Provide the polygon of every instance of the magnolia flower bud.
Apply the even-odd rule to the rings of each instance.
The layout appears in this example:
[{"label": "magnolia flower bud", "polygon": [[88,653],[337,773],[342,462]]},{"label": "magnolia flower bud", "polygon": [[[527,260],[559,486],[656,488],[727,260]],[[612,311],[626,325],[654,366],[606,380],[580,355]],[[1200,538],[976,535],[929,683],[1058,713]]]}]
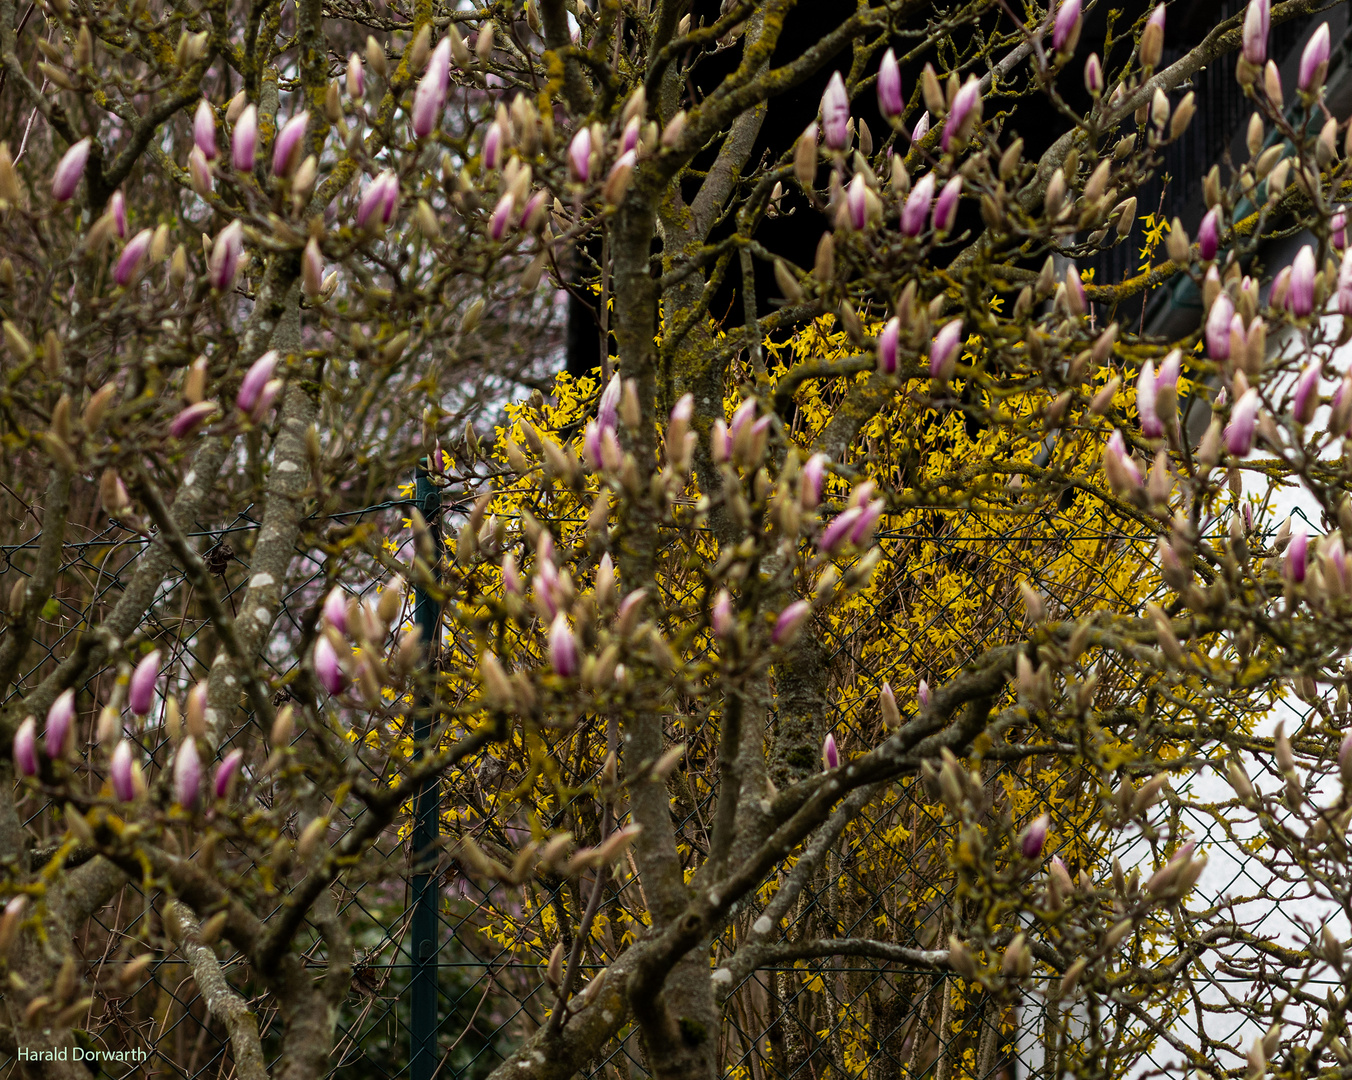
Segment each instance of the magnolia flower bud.
[{"label": "magnolia flower bud", "polygon": [[901,720],[894,693],[888,683],[885,681],[879,695],[879,705],[885,730],[892,731],[900,726]]},{"label": "magnolia flower bud", "polygon": [[905,203],[901,213],[900,223],[902,234],[912,237],[918,236],[923,232],[926,220],[929,216],[934,191],[935,179],[933,173],[928,173],[916,183]]},{"label": "magnolia flower bud", "polygon": [[346,86],[349,96],[356,100],[360,100],[364,95],[364,69],[360,55],[354,51],[349,56],[346,72]]},{"label": "magnolia flower bud", "polygon": [[1072,53],[1079,38],[1081,22],[1081,0],[1060,0],[1053,25],[1053,49],[1059,53]]},{"label": "magnolia flower bud", "polygon": [[232,164],[237,171],[245,173],[251,172],[254,166],[257,142],[257,111],[255,106],[251,104],[244,109],[235,124],[232,136]]},{"label": "magnolia flower bud", "polygon": [[974,124],[979,120],[981,113],[981,102],[980,81],[974,76],[970,76],[955,96],[941,136],[941,147],[945,153],[956,149],[960,143],[965,142]]},{"label": "magnolia flower bud", "polygon": [[1314,311],[1314,282],[1316,271],[1315,258],[1312,246],[1307,244],[1301,248],[1291,266],[1290,282],[1286,296],[1286,307],[1297,317],[1309,316]]},{"label": "magnolia flower bud", "polygon": [[154,650],[143,658],[137,665],[132,674],[128,690],[128,706],[132,713],[138,716],[145,716],[149,714],[154,700],[155,685],[159,677],[161,654],[159,650]]},{"label": "magnolia flower bud", "polygon": [[772,645],[784,645],[790,643],[796,636],[802,625],[810,613],[810,604],[805,600],[798,600],[788,605],[778,616],[771,636]]},{"label": "magnolia flower bud", "polygon": [[1230,422],[1226,427],[1224,433],[1227,448],[1231,454],[1241,458],[1245,457],[1252,451],[1258,411],[1260,406],[1258,390],[1250,388],[1242,394],[1232,410]]},{"label": "magnolia flower bud", "polygon": [[137,795],[137,788],[134,777],[132,744],[123,738],[118,744],[111,757],[109,777],[114,796],[119,802],[126,803],[133,802]]},{"label": "magnolia flower bud", "polygon": [[1317,95],[1321,92],[1328,67],[1330,52],[1330,34],[1327,22],[1321,24],[1306,44],[1300,59],[1298,75],[1298,87],[1301,92],[1310,95]]},{"label": "magnolia flower bud", "polygon": [[564,614],[561,612],[554,616],[549,632],[548,649],[551,666],[557,676],[569,678],[577,674],[579,667],[577,644],[576,640]]},{"label": "magnolia flower bud", "polygon": [[962,344],[963,319],[957,318],[945,324],[934,337],[930,350],[930,363],[929,368],[931,377],[945,381],[951,379]]},{"label": "magnolia flower bud", "polygon": [[341,666],[336,650],[327,635],[319,635],[312,653],[313,666],[317,677],[327,693],[331,696],[339,695],[347,685],[347,677]]},{"label": "magnolia flower bud", "polygon": [[1154,9],[1143,31],[1140,43],[1140,59],[1142,67],[1146,69],[1154,69],[1159,63],[1163,51],[1165,20],[1165,6],[1162,2]]},{"label": "magnolia flower bud", "polygon": [[834,71],[831,76],[823,95],[820,108],[823,138],[826,146],[833,151],[845,150],[849,143],[850,102],[844,83],[839,71]]},{"label": "magnolia flower bud", "polygon": [[893,50],[889,48],[885,53],[881,62],[876,87],[880,112],[887,120],[895,120],[903,113],[905,103],[902,91],[902,83],[899,67]]},{"label": "magnolia flower bud", "polygon": [[1119,496],[1132,494],[1142,487],[1142,478],[1140,470],[1127,451],[1121,431],[1114,430],[1106,445],[1103,457],[1103,467],[1111,488]]},{"label": "magnolia flower bud", "polygon": [[59,202],[68,201],[74,196],[85,170],[92,145],[92,138],[86,137],[71,145],[59,161],[53,175],[51,190],[52,197]]},{"label": "magnolia flower bud", "polygon": [[289,119],[278,134],[274,144],[272,167],[275,176],[290,176],[299,164],[303,153],[305,136],[308,126],[309,116],[308,112],[303,112]]},{"label": "magnolia flower bud", "polygon": [[238,271],[242,253],[243,235],[243,225],[238,221],[233,221],[219,233],[213,246],[208,262],[209,279],[212,286],[217,292],[225,292],[232,288]]},{"label": "magnolia flower bud", "polygon": [[265,387],[271,379],[279,358],[277,350],[268,350],[251,365],[241,382],[236,399],[236,406],[242,413],[252,414],[257,407]]},{"label": "magnolia flower bud", "polygon": [[963,176],[959,174],[952,177],[945,185],[939,195],[934,207],[932,223],[936,233],[945,233],[951,230],[955,221],[963,183]]},{"label": "magnolia flower bud", "polygon": [[839,767],[839,752],[833,734],[828,733],[824,740],[822,748],[822,761],[824,771],[830,772]]},{"label": "magnolia flower bud", "polygon": [[54,700],[47,713],[45,729],[45,751],[48,757],[54,760],[64,757],[68,749],[75,713],[73,689],[66,689]]},{"label": "magnolia flower bud", "polygon": [[173,769],[173,793],[175,802],[186,809],[191,810],[196,807],[199,798],[202,776],[201,759],[194,739],[190,737],[184,739],[180,744],[176,754]]},{"label": "magnolia flower bud", "polygon": [[1037,858],[1041,853],[1045,843],[1050,822],[1049,815],[1043,814],[1033,821],[1025,833],[1019,845],[1024,858]]},{"label": "magnolia flower bud", "polygon": [[582,184],[588,183],[591,175],[590,164],[592,145],[590,129],[584,126],[579,128],[570,143],[568,150],[568,158],[570,174],[575,181]]},{"label": "magnolia flower bud", "polygon": [[218,765],[214,774],[213,789],[216,799],[223,799],[228,798],[239,771],[244,753],[242,749],[234,749]]},{"label": "magnolia flower bud", "polygon": [[1267,46],[1270,24],[1270,7],[1269,0],[1250,0],[1245,13],[1242,35],[1242,54],[1244,59],[1255,68],[1262,67],[1267,59]]},{"label": "magnolia flower bud", "polygon": [[218,155],[215,131],[215,114],[210,102],[204,98],[199,103],[194,115],[193,128],[194,145],[208,162],[214,160]]},{"label": "magnolia flower bud", "polygon": [[1308,425],[1313,419],[1320,400],[1318,392],[1321,374],[1321,363],[1317,359],[1310,362],[1303,370],[1297,382],[1293,399],[1292,411],[1294,419],[1299,423]]},{"label": "magnolia flower bud", "polygon": [[13,760],[18,771],[25,776],[35,776],[40,768],[37,755],[36,724],[34,717],[29,716],[20,725],[15,734],[13,746]]},{"label": "magnolia flower bud", "polygon": [[355,223],[358,230],[371,230],[382,233],[392,220],[398,204],[400,192],[397,178],[392,171],[386,170],[374,179],[363,194],[358,206]]},{"label": "magnolia flower bud", "polygon": [[154,232],[149,229],[144,229],[128,242],[117,262],[114,271],[114,280],[117,285],[123,287],[130,285],[137,275],[149,249]]}]

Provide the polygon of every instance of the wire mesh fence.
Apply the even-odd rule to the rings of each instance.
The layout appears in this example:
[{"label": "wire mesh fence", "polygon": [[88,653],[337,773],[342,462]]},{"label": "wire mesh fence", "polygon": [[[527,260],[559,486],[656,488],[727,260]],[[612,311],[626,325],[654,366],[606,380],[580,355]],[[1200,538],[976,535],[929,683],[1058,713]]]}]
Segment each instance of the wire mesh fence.
[{"label": "wire mesh fence", "polygon": [[[822,629],[831,662],[838,737],[846,751],[876,744],[882,733],[870,707],[884,679],[899,687],[941,680],[1007,636],[1023,619],[1015,581],[1031,578],[1060,617],[1138,606],[1151,538],[1081,514],[1039,514],[1021,528],[947,511],[899,523],[879,535],[892,576],[869,617],[905,629],[906,648],[880,651],[874,627],[860,621]],[[1040,1074],[1081,1034],[1074,1014],[1048,1012],[1037,995],[1012,1009],[995,1005],[977,989],[931,967],[850,955],[842,953],[761,966],[728,991],[718,1049],[724,1073],[749,1080],[817,1080],[821,1077],[1023,1076]],[[582,881],[543,877],[515,887],[476,880],[445,846],[437,858],[432,1074],[441,1077],[483,1078],[547,1020],[555,998],[543,975],[551,949],[575,927],[587,900]],[[932,949],[945,940],[965,900],[954,860],[958,831],[918,776],[888,786],[839,837],[826,863],[801,892],[788,919],[797,935],[848,940],[868,936],[908,949]],[[193,1079],[233,1075],[232,1046],[158,922],[159,897],[128,883],[77,935],[78,950],[91,973],[151,941],[163,946],[144,986],[98,994],[79,1036],[106,1048],[153,1047],[152,1074]],[[406,814],[377,843],[381,858],[400,867],[402,886],[353,884],[334,900],[357,948],[332,1060],[333,1075],[375,1079],[408,1076],[414,1039],[412,911],[413,830]],[[1094,822],[1101,794],[1083,770],[1032,755],[982,766],[993,813],[1004,812],[1016,830],[1046,809],[1071,871],[1104,869],[1118,842]],[[57,588],[44,607],[32,660],[13,693],[34,685],[114,601],[151,541],[110,521],[98,533],[67,543]],[[284,606],[266,654],[279,702],[286,698],[297,651],[333,578],[324,542],[356,529],[376,529],[396,550],[407,530],[409,502],[397,499],[310,525],[313,546],[297,551]],[[489,748],[448,777],[439,810],[447,833],[507,847],[528,828],[513,816],[522,763],[510,742]],[[206,673],[216,640],[185,579],[164,584],[139,634],[165,652],[170,696],[180,696]],[[717,785],[715,751],[672,710],[669,741],[689,740],[685,767],[671,778],[673,817],[682,851],[706,853]],[[644,928],[642,883],[632,864],[611,877],[581,956],[581,983],[600,975]],[[227,604],[236,604],[249,579],[248,552],[260,521],[248,509],[222,527],[192,535]],[[623,1080],[647,1074],[635,1029],[623,1028],[586,1075]],[[713,967],[745,938],[794,864],[791,858],[713,944]],[[117,673],[107,670],[81,693],[83,768],[99,771],[90,703],[105,698]],[[31,795],[21,807],[41,851],[63,832],[56,808]],[[607,732],[601,722],[572,732],[574,761],[600,763]],[[133,733],[147,760],[164,766],[171,747],[163,722]],[[383,572],[377,560],[345,563],[344,582],[354,593],[373,588]],[[1106,661],[1097,676],[1100,695],[1130,693],[1135,675]],[[6,590],[41,538],[0,549]],[[246,997],[252,984],[241,961],[222,948],[222,968]],[[304,937],[305,954],[320,969],[327,948],[321,927],[309,926]],[[248,723],[233,732],[231,746],[261,743],[262,731]],[[265,1053],[277,1055],[272,1015],[258,1015]],[[1202,837],[1221,844],[1216,822],[1193,814]],[[1217,894],[1245,874],[1238,863]],[[570,781],[578,790],[596,778],[589,772]]]}]

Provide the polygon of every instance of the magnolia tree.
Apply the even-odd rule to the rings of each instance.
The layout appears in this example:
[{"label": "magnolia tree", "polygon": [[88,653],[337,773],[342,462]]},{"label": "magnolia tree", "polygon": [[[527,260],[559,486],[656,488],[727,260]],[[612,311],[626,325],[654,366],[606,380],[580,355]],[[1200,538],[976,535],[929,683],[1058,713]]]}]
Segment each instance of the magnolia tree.
[{"label": "magnolia tree", "polygon": [[[135,1015],[150,967],[178,958],[241,1078],[327,1076],[353,981],[356,892],[399,889],[414,793],[438,784],[447,906],[475,882],[480,930],[535,958],[534,1011],[497,1073],[546,1080],[590,1071],[631,1034],[648,1073],[682,1080],[750,1070],[861,1072],[884,1060],[943,1076],[991,1074],[1031,1042],[1045,1074],[1129,1071],[1145,1059],[1234,1070],[1237,1028],[1252,1027],[1248,1072],[1352,1068],[1341,922],[1305,923],[1282,945],[1206,887],[1207,844],[1241,843],[1259,901],[1295,881],[1329,913],[1352,914],[1345,835],[1352,808],[1352,748],[1339,731],[1347,713],[1352,377],[1334,363],[1352,301],[1342,197],[1350,132],[1323,105],[1331,36],[1316,29],[1288,86],[1267,54],[1269,25],[1309,15],[1314,0],[1255,1],[1166,67],[1164,5],[1105,43],[1082,41],[1080,0],[1045,10],[971,4],[916,32],[914,4],[863,2],[791,49],[792,2],[733,0],[701,19],[679,4],[344,5],[46,1],[26,11],[0,1],[0,280],[5,569],[0,1043],[27,1076],[82,1077],[90,1038],[117,1049],[115,1015]],[[1141,277],[1084,283],[1075,263],[1126,239],[1138,217],[1136,195],[1193,116],[1192,76],[1231,66],[1252,103],[1247,158],[1211,170],[1194,242],[1178,221]],[[1178,341],[1145,336],[1116,314],[1148,288],[1188,277],[1204,297],[1204,324]],[[592,378],[548,377],[562,338],[552,284],[594,307],[606,355]],[[777,147],[764,128],[774,102],[813,79],[826,90],[809,128]],[[420,458],[447,510],[375,526],[356,511],[398,504]],[[1034,160],[1011,126],[1020,108],[1046,99],[1061,129]],[[817,246],[811,267],[766,246],[767,222],[792,216]],[[1270,283],[1258,247],[1277,224],[1311,239]],[[1306,702],[1299,728],[1261,737],[1258,721],[1291,694]],[[1278,524],[1272,508],[1295,492],[1324,515],[1315,528]],[[834,957],[893,973],[885,994],[863,976],[814,973]],[[408,617],[413,587],[441,611],[432,641]],[[186,1069],[161,1019],[144,1040]],[[1061,91],[1084,80],[1083,113]]]}]

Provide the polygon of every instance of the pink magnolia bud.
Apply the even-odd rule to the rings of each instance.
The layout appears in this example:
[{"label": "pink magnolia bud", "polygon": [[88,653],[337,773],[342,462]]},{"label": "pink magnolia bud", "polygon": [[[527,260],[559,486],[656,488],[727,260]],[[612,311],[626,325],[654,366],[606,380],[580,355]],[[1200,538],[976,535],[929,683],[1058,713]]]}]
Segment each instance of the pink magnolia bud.
[{"label": "pink magnolia bud", "polygon": [[69,745],[75,713],[74,694],[73,689],[66,689],[54,700],[47,713],[45,728],[45,750],[48,757],[54,760],[64,757]]},{"label": "pink magnolia bud", "polygon": [[823,531],[818,542],[819,549],[828,556],[833,554],[844,545],[852,531],[863,515],[863,509],[857,506],[848,508],[831,521]]},{"label": "pink magnolia bud", "polygon": [[554,618],[551,624],[548,640],[548,648],[550,663],[555,674],[563,678],[569,678],[575,676],[579,668],[577,642],[564,614],[560,612]]},{"label": "pink magnolia bud", "polygon": [[932,699],[932,692],[926,679],[920,678],[917,688],[917,700],[922,710],[928,708]]},{"label": "pink magnolia bud", "polygon": [[859,517],[850,531],[849,540],[855,547],[865,548],[871,543],[873,532],[885,507],[885,500],[880,498],[871,502],[860,508],[861,512]]},{"label": "pink magnolia bud", "polygon": [[1301,424],[1309,424],[1314,417],[1320,400],[1318,393],[1321,375],[1321,364],[1317,359],[1312,361],[1304,368],[1296,384],[1292,409],[1294,419]]},{"label": "pink magnolia bud", "polygon": [[213,401],[203,401],[188,406],[181,410],[170,423],[169,433],[173,438],[182,440],[194,434],[206,420],[218,411],[218,405]]},{"label": "pink magnolia bud", "polygon": [[1147,22],[1141,38],[1140,56],[1143,67],[1154,69],[1160,61],[1164,42],[1165,20],[1165,4],[1161,3],[1156,6]]},{"label": "pink magnolia bud", "polygon": [[238,774],[244,753],[242,749],[234,749],[218,765],[215,772],[213,786],[214,794],[217,799],[223,799],[228,798],[235,779]]},{"label": "pink magnolia bud", "polygon": [[507,233],[511,225],[515,203],[515,199],[509,191],[500,198],[490,218],[489,229],[490,238],[495,242],[500,242]]},{"label": "pink magnolia bud", "polygon": [[735,628],[735,617],[729,592],[725,589],[720,589],[711,610],[711,626],[716,637],[720,640],[728,640]]},{"label": "pink magnolia bud", "polygon": [[902,114],[905,104],[902,92],[902,81],[898,63],[893,50],[889,48],[885,53],[881,61],[876,87],[880,113],[889,120],[897,119]]},{"label": "pink magnolia bud", "polygon": [[597,422],[602,429],[614,429],[617,424],[619,407],[622,395],[622,382],[618,371],[613,373],[598,401]]},{"label": "pink magnolia bud", "polygon": [[331,696],[339,695],[347,685],[347,679],[333,645],[326,635],[320,635],[316,641],[312,654],[312,660],[316,675],[326,692]]},{"label": "pink magnolia bud", "polygon": [[[321,618],[341,634],[346,634],[348,630],[348,598],[344,589],[340,586],[334,586],[327,595],[321,610]],[[513,572],[515,572],[513,560]]]},{"label": "pink magnolia bud", "polygon": [[59,161],[53,175],[51,190],[52,197],[59,202],[68,201],[74,196],[85,170],[92,144],[92,138],[86,137],[71,145]]},{"label": "pink magnolia bud", "polygon": [[392,171],[386,170],[377,176],[364,192],[358,206],[355,223],[358,230],[370,229],[383,232],[392,219],[399,200],[399,187],[397,178]]},{"label": "pink magnolia bud", "polygon": [[451,54],[451,42],[449,37],[443,37],[434,50],[429,60],[427,68],[415,92],[413,111],[413,128],[415,136],[420,139],[430,134],[435,127],[448,89]]},{"label": "pink magnolia bud", "polygon": [[203,97],[199,104],[194,115],[193,130],[194,144],[208,162],[214,160],[218,155],[214,110],[209,101]]},{"label": "pink magnolia bud", "polygon": [[1072,52],[1079,35],[1081,16],[1081,0],[1061,0],[1058,6],[1053,26],[1053,47],[1056,52]]},{"label": "pink magnolia bud", "polygon": [[1352,781],[1352,731],[1348,731],[1340,745],[1337,758],[1341,773],[1345,784]]},{"label": "pink magnolia bud", "polygon": [[304,147],[304,140],[308,125],[308,111],[292,117],[282,128],[275,141],[272,165],[274,176],[289,176],[300,162]]},{"label": "pink magnolia bud", "polygon": [[640,115],[636,115],[630,118],[623,131],[620,144],[621,156],[632,151],[636,153],[639,146],[642,119]]},{"label": "pink magnolia bud", "polygon": [[155,685],[160,675],[161,654],[159,650],[154,650],[143,658],[137,665],[131,677],[128,692],[128,706],[134,715],[143,716],[149,714],[154,700]]},{"label": "pink magnolia bud", "polygon": [[1156,408],[1156,379],[1153,361],[1147,360],[1141,371],[1137,384],[1136,405],[1142,433],[1148,438],[1157,438],[1164,436],[1164,428],[1157,415]]},{"label": "pink magnolia bud", "polygon": [[885,375],[896,375],[899,364],[899,345],[900,319],[895,316],[886,323],[882,332],[877,339],[877,359],[879,372]]},{"label": "pink magnolia bud", "polygon": [[284,385],[284,381],[279,378],[274,378],[267,381],[259,395],[254,407],[248,414],[250,421],[255,424],[261,423],[268,414]]},{"label": "pink magnolia bud", "polygon": [[276,350],[268,350],[252,363],[242,380],[237,394],[236,403],[238,409],[246,415],[253,412],[267,383],[271,379],[279,359],[279,355]]},{"label": "pink magnolia bud", "polygon": [[732,438],[726,423],[720,419],[715,421],[711,427],[710,440],[710,452],[713,459],[717,464],[725,464],[731,460],[732,448]]},{"label": "pink magnolia bud", "polygon": [[501,166],[502,134],[501,128],[496,122],[490,126],[485,138],[481,153],[483,167],[488,170],[496,170]]},{"label": "pink magnolia bud", "polygon": [[1221,292],[1213,303],[1205,324],[1204,333],[1208,355],[1215,361],[1226,361],[1231,355],[1230,333],[1232,321],[1236,313],[1232,302],[1227,293]]},{"label": "pink magnolia bud", "polygon": [[117,237],[123,239],[127,236],[128,228],[128,222],[124,197],[120,189],[114,191],[109,200],[107,211],[113,218]]},{"label": "pink magnolia bud", "polygon": [[21,724],[15,734],[13,746],[13,759],[16,767],[23,776],[35,776],[39,769],[36,738],[36,723],[34,717],[29,716]]},{"label": "pink magnolia bud", "polygon": [[1284,571],[1287,578],[1294,583],[1298,584],[1304,581],[1306,576],[1308,547],[1308,534],[1304,528],[1300,527],[1293,532],[1284,555]]},{"label": "pink magnolia bud", "polygon": [[217,292],[227,292],[233,287],[241,259],[243,243],[243,225],[237,220],[231,222],[218,234],[208,261],[208,267],[210,283]]},{"label": "pink magnolia bud", "polygon": [[364,69],[361,57],[355,51],[350,54],[346,71],[346,85],[349,96],[359,101],[364,95]]},{"label": "pink magnolia bud", "polygon": [[589,128],[584,126],[579,128],[569,144],[568,152],[569,168],[572,177],[577,183],[585,184],[589,183],[591,172],[590,160],[592,151],[592,142]]},{"label": "pink magnolia bud", "polygon": [[1215,258],[1218,250],[1220,223],[1219,216],[1220,212],[1219,207],[1213,207],[1204,217],[1199,228],[1198,238],[1199,254],[1203,260],[1209,261]]},{"label": "pink magnolia bud", "polygon": [[188,167],[191,183],[195,192],[204,197],[213,190],[213,179],[210,165],[199,147],[195,146],[189,151],[188,160]]},{"label": "pink magnolia bud", "polygon": [[1321,24],[1306,44],[1300,59],[1298,77],[1298,89],[1307,94],[1316,95],[1321,91],[1327,72],[1330,54],[1330,34],[1327,22]]},{"label": "pink magnolia bud", "polygon": [[1021,852],[1025,858],[1037,858],[1042,852],[1047,836],[1050,820],[1049,815],[1043,814],[1033,821],[1021,840]]},{"label": "pink magnolia bud", "polygon": [[931,124],[931,118],[927,109],[921,115],[916,124],[911,134],[911,140],[913,144],[917,144],[921,143],[929,132]]},{"label": "pink magnolia bud", "polygon": [[1286,298],[1286,306],[1297,317],[1309,316],[1314,311],[1314,282],[1316,271],[1314,251],[1308,243],[1301,248],[1291,266],[1290,282]]},{"label": "pink magnolia bud", "polygon": [[918,236],[923,232],[926,220],[929,216],[934,193],[935,179],[932,173],[927,173],[913,187],[903,207],[900,218],[900,226],[903,234],[912,237]]},{"label": "pink magnolia bud", "polygon": [[1341,263],[1338,277],[1336,301],[1339,312],[1346,317],[1352,317],[1352,248],[1348,248],[1344,253]]},{"label": "pink magnolia bud", "polygon": [[780,614],[777,619],[771,636],[772,644],[777,645],[785,645],[792,641],[810,613],[810,604],[805,600],[798,600],[788,605]]},{"label": "pink magnolia bud", "polygon": [[585,424],[583,442],[583,456],[589,468],[594,471],[600,471],[603,467],[601,429],[594,420],[590,420]]},{"label": "pink magnolia bud", "polygon": [[1102,92],[1104,85],[1102,66],[1097,53],[1091,53],[1085,64],[1084,71],[1084,86],[1091,96],[1097,98]]},{"label": "pink magnolia bud", "polygon": [[137,795],[133,764],[133,753],[131,743],[125,739],[121,739],[115,749],[110,762],[110,781],[114,796],[119,802],[126,803],[134,801]]},{"label": "pink magnolia bud", "polygon": [[195,739],[191,737],[183,738],[176,753],[173,770],[173,791],[175,802],[189,811],[195,808],[199,799],[202,777],[202,766]]},{"label": "pink magnolia bud", "polygon": [[842,77],[838,70],[831,75],[821,101],[821,115],[823,140],[828,149],[835,151],[842,151],[848,146],[850,139],[848,127],[850,119],[850,102]]},{"label": "pink magnolia bud", "polygon": [[866,227],[868,214],[867,184],[862,173],[856,173],[846,190],[846,220],[850,228],[856,231],[861,231]]},{"label": "pink magnolia bud", "polygon": [[248,173],[254,169],[258,133],[257,124],[257,111],[255,105],[249,104],[240,115],[234,126],[231,149],[233,167],[240,172]]},{"label": "pink magnolia bud", "polygon": [[1237,457],[1246,457],[1252,450],[1260,401],[1258,391],[1252,388],[1242,394],[1232,410],[1230,422],[1225,429],[1224,433],[1228,450]]},{"label": "pink magnolia bud", "polygon": [[802,470],[800,482],[800,502],[804,509],[811,510],[816,508],[820,503],[823,491],[826,468],[829,458],[821,452],[811,455]]},{"label": "pink magnolia bud", "polygon": [[930,350],[930,373],[932,377],[946,381],[952,376],[962,344],[963,322],[961,318],[956,318],[945,324],[934,337]]},{"label": "pink magnolia bud", "polygon": [[938,233],[946,233],[952,229],[956,216],[963,184],[963,177],[959,174],[952,177],[943,187],[935,204],[933,215],[933,228]]},{"label": "pink magnolia bud", "polygon": [[1117,495],[1129,495],[1139,490],[1142,484],[1142,476],[1139,468],[1128,452],[1121,432],[1115,429],[1106,445],[1103,456],[1103,467],[1110,486]]},{"label": "pink magnolia bud", "polygon": [[1242,55],[1247,62],[1256,67],[1262,67],[1267,59],[1267,46],[1270,24],[1270,0],[1250,0],[1246,10],[1242,34]]},{"label": "pink magnolia bud", "polygon": [[980,81],[974,76],[970,76],[955,95],[951,110],[946,120],[941,139],[941,147],[943,151],[948,152],[967,139],[970,129],[979,118],[981,111],[981,102]]},{"label": "pink magnolia bud", "polygon": [[1347,228],[1348,224],[1347,213],[1345,209],[1339,209],[1332,214],[1329,219],[1330,243],[1334,249],[1341,252],[1347,247]]},{"label": "pink magnolia bud", "polygon": [[822,760],[824,771],[830,772],[839,767],[839,752],[833,734],[828,733],[823,743],[822,750]]},{"label": "pink magnolia bud", "polygon": [[114,273],[114,280],[117,285],[123,287],[130,285],[137,275],[148,251],[153,237],[153,230],[145,229],[140,232],[126,245],[115,266]]}]

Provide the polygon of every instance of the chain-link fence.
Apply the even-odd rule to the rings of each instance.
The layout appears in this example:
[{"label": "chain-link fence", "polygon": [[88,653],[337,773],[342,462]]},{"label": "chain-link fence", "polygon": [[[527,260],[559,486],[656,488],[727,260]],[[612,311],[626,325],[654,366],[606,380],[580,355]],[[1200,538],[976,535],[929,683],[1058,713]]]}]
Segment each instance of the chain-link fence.
[{"label": "chain-link fence", "polygon": [[[578,880],[535,878],[520,886],[492,885],[466,874],[448,844],[435,867],[433,955],[417,955],[412,879],[416,834],[405,818],[376,845],[382,858],[406,867],[401,886],[352,884],[336,901],[356,945],[351,989],[342,1011],[332,1069],[345,1077],[484,1077],[547,1020],[555,995],[543,976],[550,951],[574,931],[587,899]],[[941,681],[992,646],[1006,644],[1024,617],[1015,582],[1030,579],[1059,618],[1138,607],[1147,593],[1149,537],[1126,535],[1110,522],[1078,514],[1034,514],[1020,527],[954,511],[900,521],[880,535],[888,578],[866,616],[824,629],[838,714],[834,731],[846,752],[875,744],[882,735],[872,706],[884,678],[900,687]],[[1041,995],[1016,1008],[998,1007],[977,991],[953,992],[953,975],[902,961],[835,955],[762,966],[728,993],[718,1051],[725,1073],[750,1080],[813,1080],[825,1076],[1017,1076],[1041,1071],[1076,1031],[1074,1015],[1044,1013]],[[798,936],[878,939],[908,949],[934,949],[946,940],[965,903],[951,862],[958,831],[917,776],[867,803],[798,897],[789,920]],[[78,1036],[104,1048],[153,1047],[150,1073],[195,1079],[233,1075],[232,1051],[224,1028],[207,1010],[186,963],[167,946],[139,988],[102,983]],[[15,693],[31,689],[115,601],[151,540],[112,521],[93,535],[66,543],[57,588],[42,610],[37,641]],[[1049,809],[1053,836],[1074,871],[1105,866],[1117,841],[1094,818],[1102,796],[1087,773],[1050,754],[984,766],[991,802],[1018,829]],[[280,703],[331,576],[332,545],[357,530],[374,530],[396,551],[406,533],[410,501],[397,499],[308,525],[267,656]],[[440,809],[449,832],[511,841],[519,764],[510,750],[491,745],[446,783]],[[205,673],[216,643],[209,621],[194,604],[187,581],[166,581],[139,635],[164,651],[169,696],[180,697]],[[78,932],[76,944],[91,976],[165,937],[157,916],[159,898],[128,884]],[[684,767],[671,780],[673,814],[682,851],[705,852],[717,787],[715,750],[672,713],[667,738],[689,743]],[[637,870],[610,878],[581,956],[581,984],[605,969],[642,929],[646,906]],[[248,510],[223,527],[191,536],[231,609],[249,582],[248,554],[260,521]],[[646,1073],[635,1030],[625,1027],[586,1071],[592,1076],[628,1080]],[[112,670],[96,676],[81,694],[83,768],[101,769],[92,715],[112,690]],[[739,912],[714,949],[714,966],[745,937],[773,894],[774,879]],[[52,808],[31,794],[20,806],[41,850],[65,828]],[[576,732],[575,760],[599,768],[608,734],[601,722]],[[1100,694],[1129,693],[1140,675],[1105,658],[1095,675]],[[436,980],[431,1031],[415,1031],[415,969]],[[161,722],[134,733],[146,761],[166,766],[171,743]],[[358,593],[384,576],[378,559],[347,558],[343,583]],[[38,537],[0,550],[7,590],[39,542]],[[316,925],[303,938],[305,953],[321,967],[327,945]],[[250,981],[226,948],[220,950],[223,969],[247,994]],[[275,1058],[274,1015],[258,1015],[266,1055]],[[232,733],[232,746],[260,742],[261,732],[247,725]],[[418,1041],[433,1051],[417,1069],[409,1066]],[[879,640],[878,622],[904,629],[898,633]],[[1241,863],[1218,889],[1228,888],[1245,872]],[[589,771],[570,780],[576,789],[595,778]],[[1193,823],[1211,840],[1214,820]]]}]

